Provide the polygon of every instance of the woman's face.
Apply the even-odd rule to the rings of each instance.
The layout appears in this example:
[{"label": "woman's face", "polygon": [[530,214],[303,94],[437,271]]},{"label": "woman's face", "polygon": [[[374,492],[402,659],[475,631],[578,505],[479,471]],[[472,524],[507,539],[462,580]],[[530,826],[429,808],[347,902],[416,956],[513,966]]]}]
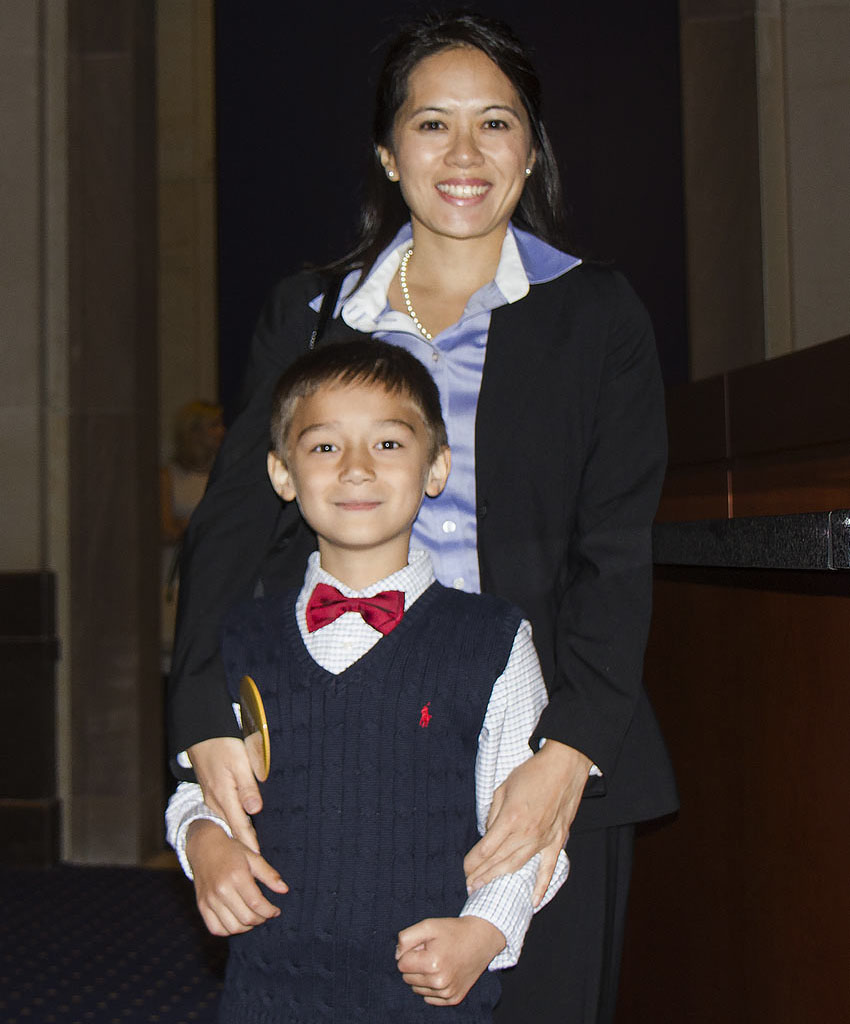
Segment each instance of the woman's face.
[{"label": "woman's face", "polygon": [[385,169],[394,173],[412,217],[416,237],[424,230],[438,236],[458,238],[502,237],[523,190],[527,168],[532,167],[535,157],[527,114],[512,83],[484,53],[471,47],[443,51],[422,60],[409,75],[407,98],[395,118],[392,150],[379,146],[379,154]]}]

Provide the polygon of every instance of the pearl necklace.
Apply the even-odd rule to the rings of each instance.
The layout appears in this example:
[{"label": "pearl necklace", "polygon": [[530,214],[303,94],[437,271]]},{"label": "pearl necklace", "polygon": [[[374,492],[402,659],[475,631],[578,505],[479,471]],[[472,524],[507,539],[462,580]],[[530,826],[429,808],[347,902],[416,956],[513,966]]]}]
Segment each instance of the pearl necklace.
[{"label": "pearl necklace", "polygon": [[414,250],[411,246],[406,252],[401,260],[399,270],[399,281],[407,311],[411,319],[416,327],[426,340],[432,341],[432,334],[428,332],[419,319],[416,314],[411,301],[406,278],[407,266]]}]

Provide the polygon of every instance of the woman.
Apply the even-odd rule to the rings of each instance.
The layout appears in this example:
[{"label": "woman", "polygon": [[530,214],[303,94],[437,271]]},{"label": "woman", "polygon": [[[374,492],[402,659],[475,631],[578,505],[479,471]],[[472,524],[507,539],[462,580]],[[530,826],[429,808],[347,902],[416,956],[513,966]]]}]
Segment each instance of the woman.
[{"label": "woman", "polygon": [[[650,532],[665,462],[663,404],[652,334],[645,312],[619,274],[584,264],[559,249],[562,219],[557,169],[540,115],[539,84],[525,51],[505,26],[471,14],[421,20],[400,34],[389,52],[379,84],[374,125],[375,154],[357,249],[330,269],[345,278],[321,343],[364,331],[408,348],[431,368],[440,387],[453,453],[453,472],[443,497],[428,503],[415,528],[413,543],[431,551],[439,578],[450,585],[500,594],[514,601],[529,616],[552,698],[531,744],[537,752],[497,793],[488,834],[466,858],[467,878],[474,887],[544,851],[536,893],[541,893],[568,833],[572,875],[557,901],[534,921],[520,965],[506,978],[496,1020],[608,1021],[613,1017],[634,822],[673,811],[677,799],[667,756],[640,679],[650,608],[651,562]],[[292,507],[282,509],[265,480],[266,426],[271,393],[279,374],[310,341],[329,274],[304,273],[281,283],[268,301],[255,335],[242,412],[230,431],[187,536],[171,709],[171,749],[187,752],[208,801],[252,844],[248,818],[261,803],[233,722],[217,659],[218,623],[226,606],[258,587],[298,585],[312,540]]]},{"label": "woman", "polygon": [[161,532],[163,543],[175,544],[181,540],[191,515],[203,496],[211,468],[225,434],[222,409],[220,405],[201,400],[195,400],[182,406],[176,414],[174,424],[174,456],[160,471],[160,490]]},{"label": "woman", "polygon": [[177,562],[181,542],[191,515],[203,496],[211,468],[225,433],[222,406],[202,400],[195,400],[182,406],[176,414],[174,424],[174,454],[169,463],[160,469],[160,517],[162,552],[161,655],[163,675],[169,672],[174,631],[177,596]]}]

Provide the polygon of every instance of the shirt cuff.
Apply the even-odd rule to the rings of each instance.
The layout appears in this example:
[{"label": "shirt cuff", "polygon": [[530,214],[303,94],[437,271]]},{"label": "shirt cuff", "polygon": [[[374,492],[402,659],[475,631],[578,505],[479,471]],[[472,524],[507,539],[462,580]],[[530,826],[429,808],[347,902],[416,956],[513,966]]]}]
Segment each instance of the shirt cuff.
[{"label": "shirt cuff", "polygon": [[175,792],[170,799],[166,811],[166,839],[176,853],[182,869],[189,880],[194,880],[193,871],[186,855],[186,845],[188,828],[194,821],[209,820],[215,823],[225,831],[228,836],[232,838],[232,832],[225,820],[215,815],[204,802],[200,785],[194,783],[184,782],[179,784]]},{"label": "shirt cuff", "polygon": [[531,918],[551,900],[563,884],[569,874],[569,861],[565,851],[561,849],[550,883],[539,905],[535,908],[532,904],[533,891],[541,856],[536,855],[515,873],[500,876],[469,896],[459,916],[476,916],[488,921],[501,931],[506,941],[506,946],[487,966],[492,971],[512,967],[518,962]]},{"label": "shirt cuff", "polygon": [[[602,777],[603,773],[599,767],[595,764],[591,764],[588,773],[589,776],[595,776]],[[542,749],[546,742],[546,737],[540,737],[538,745],[538,749]]]},{"label": "shirt cuff", "polygon": [[[186,750],[177,753],[175,760],[180,767],[186,769],[192,769],[193,766]],[[241,704],[233,702],[232,707],[239,728],[241,728]]]},{"label": "shirt cuff", "polygon": [[518,961],[525,935],[533,914],[532,898],[533,886],[524,878],[509,874],[498,877],[469,896],[459,916],[474,916],[484,919],[496,927],[504,935],[506,946],[488,965],[488,970],[492,971],[514,966]]}]

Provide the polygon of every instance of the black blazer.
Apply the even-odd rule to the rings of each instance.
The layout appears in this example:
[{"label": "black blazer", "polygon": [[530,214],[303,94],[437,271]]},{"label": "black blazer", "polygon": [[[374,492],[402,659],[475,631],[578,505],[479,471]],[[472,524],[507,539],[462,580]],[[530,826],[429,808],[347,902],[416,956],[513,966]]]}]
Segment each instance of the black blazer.
[{"label": "black blazer", "polygon": [[[603,771],[602,779],[590,779],[574,830],[650,819],[675,810],[678,801],[668,757],[642,683],[642,664],[651,607],[651,528],[667,458],[663,396],[652,330],[646,313],[621,274],[585,263],[551,282],[532,286],[525,299],[496,309],[492,315],[476,423],[476,485],[481,589],[513,600],[530,619],[551,698],[536,732],[584,751]],[[269,298],[255,333],[242,411],[229,432],[212,473],[209,487],[187,530],[182,563],[177,635],[169,700],[170,748],[173,753],[210,736],[236,734],[218,654],[219,623],[226,608],[261,587],[267,592],[301,584],[307,555],[316,545],[293,504],[285,507],[270,488],[265,469],[271,396],[280,373],[307,345],[316,317],[307,304],[322,288],[317,276],[305,272],[280,283]],[[326,344],[354,333],[340,320],[330,322]]]}]

